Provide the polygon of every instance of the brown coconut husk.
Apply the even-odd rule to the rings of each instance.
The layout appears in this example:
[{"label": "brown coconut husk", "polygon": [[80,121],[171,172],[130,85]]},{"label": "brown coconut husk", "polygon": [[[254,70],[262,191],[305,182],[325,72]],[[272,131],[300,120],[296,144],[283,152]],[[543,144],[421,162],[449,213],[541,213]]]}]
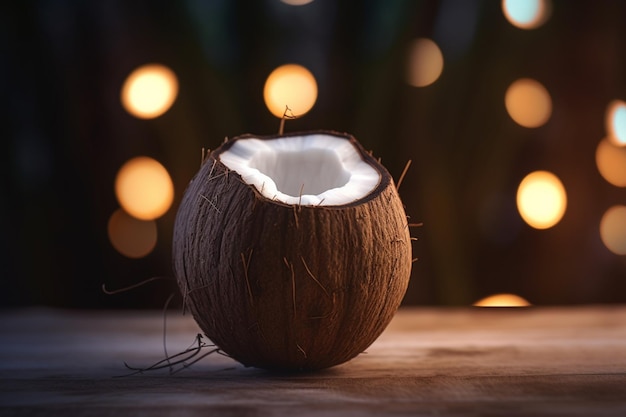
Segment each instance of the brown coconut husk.
[{"label": "brown coconut husk", "polygon": [[[410,234],[404,209],[390,174],[351,135],[332,132],[309,132],[330,134],[350,141],[363,159],[380,173],[380,183],[370,194],[350,204],[339,206],[313,206],[289,205],[266,198],[220,161],[219,156],[237,141],[252,137],[269,140],[277,136],[264,137],[245,135],[228,141],[208,155],[186,190],[176,217],[173,251],[174,269],[186,306],[208,338],[222,350],[245,365],[277,370],[314,370],[334,366],[354,358],[374,342],[392,319],[406,291],[412,263]],[[281,136],[303,136],[305,132]]]}]

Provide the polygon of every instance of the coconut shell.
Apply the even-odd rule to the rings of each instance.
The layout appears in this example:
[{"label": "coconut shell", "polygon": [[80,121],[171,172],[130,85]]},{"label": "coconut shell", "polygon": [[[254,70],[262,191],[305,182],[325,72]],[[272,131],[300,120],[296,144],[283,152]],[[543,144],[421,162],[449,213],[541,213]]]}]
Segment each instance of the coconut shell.
[{"label": "coconut shell", "polygon": [[330,134],[350,141],[365,161],[379,172],[381,178],[377,187],[362,199],[343,206],[311,206],[289,205],[266,198],[220,161],[220,155],[236,141],[248,138],[271,139],[276,137],[243,136],[230,140],[209,154],[186,190],[176,216],[173,247],[174,270],[185,304],[207,337],[223,351],[244,365],[276,370],[316,370],[340,364],[354,358],[372,344],[389,323],[400,304],[408,284],[412,262],[409,230],[404,209],[391,176],[352,136],[333,132],[310,132]]}]

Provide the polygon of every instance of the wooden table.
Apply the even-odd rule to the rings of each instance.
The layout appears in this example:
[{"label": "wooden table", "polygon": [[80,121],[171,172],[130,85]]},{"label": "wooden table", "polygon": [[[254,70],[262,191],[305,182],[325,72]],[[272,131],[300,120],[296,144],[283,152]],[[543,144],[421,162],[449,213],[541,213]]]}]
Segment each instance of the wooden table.
[{"label": "wooden table", "polygon": [[[323,372],[297,375],[281,375],[244,367],[224,356],[212,355],[174,375],[165,370],[124,377],[124,360],[132,365],[147,366],[163,357],[163,317],[161,312],[96,312],[34,309],[0,312],[0,416],[80,415],[143,416],[318,416],[387,415],[438,416],[626,416],[626,306],[590,306],[571,308],[477,309],[403,308],[383,335],[363,354],[346,364]],[[193,342],[198,329],[190,317],[170,311],[167,316],[167,347],[170,354],[184,350]]]}]

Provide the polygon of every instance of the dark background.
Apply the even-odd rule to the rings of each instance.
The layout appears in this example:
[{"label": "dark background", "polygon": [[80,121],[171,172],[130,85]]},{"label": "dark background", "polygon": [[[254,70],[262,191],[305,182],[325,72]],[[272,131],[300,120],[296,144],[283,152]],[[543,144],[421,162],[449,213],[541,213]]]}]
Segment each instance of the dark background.
[{"label": "dark background", "polygon": [[[68,307],[161,307],[176,285],[172,280],[158,281],[120,295],[106,296],[99,287],[119,288],[155,276],[172,276],[170,256],[173,219],[185,186],[199,166],[201,148],[216,148],[227,135],[276,133],[279,123],[265,107],[261,93],[265,79],[276,66],[294,61],[312,70],[319,84],[318,102],[307,116],[287,123],[287,130],[330,129],[352,133],[385,164],[396,180],[409,158],[414,162],[400,190],[411,220],[425,224],[412,232],[420,239],[414,246],[416,261],[405,304],[466,305],[495,292],[514,292],[537,304],[626,303],[626,259],[608,252],[599,238],[599,218],[609,206],[626,203],[626,192],[603,181],[595,166],[595,148],[604,135],[604,112],[611,99],[626,98],[626,1],[554,0],[550,19],[537,30],[521,30],[506,22],[498,0],[403,1],[399,0],[340,1],[316,0],[308,6],[292,7],[276,1],[106,1],[4,1],[0,7],[2,178],[0,213],[2,221],[0,306],[45,305]],[[107,220],[118,206],[113,189],[114,174],[127,159],[146,154],[161,161],[172,174],[176,192],[174,206],[158,222],[159,240],[155,251],[143,259],[128,259],[117,253],[107,239]],[[172,109],[155,120],[139,120],[124,112],[118,96],[124,79],[137,65],[159,62],[175,70],[181,87]],[[550,170],[561,178],[568,194],[568,209],[561,222],[549,230],[537,231],[524,224],[515,209],[515,189],[525,175],[536,168]],[[508,117],[503,104],[506,87],[521,76],[538,79],[551,93],[554,109],[548,124],[536,129],[521,128]],[[443,74],[433,86],[417,89],[404,83],[408,42],[417,37],[431,37],[441,46],[445,61]]]}]

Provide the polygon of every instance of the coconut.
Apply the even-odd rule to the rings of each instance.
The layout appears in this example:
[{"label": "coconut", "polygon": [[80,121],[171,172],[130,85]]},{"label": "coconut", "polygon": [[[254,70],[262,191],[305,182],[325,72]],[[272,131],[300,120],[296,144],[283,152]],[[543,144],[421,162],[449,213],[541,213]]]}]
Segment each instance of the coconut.
[{"label": "coconut", "polygon": [[174,271],[186,306],[206,336],[224,352],[245,365],[275,370],[316,370],[341,364],[360,354],[377,339],[393,317],[406,291],[411,269],[411,243],[406,215],[392,178],[386,169],[351,136],[341,133],[321,131],[262,137],[245,135],[226,141],[207,156],[186,190],[176,216],[173,247]]}]

